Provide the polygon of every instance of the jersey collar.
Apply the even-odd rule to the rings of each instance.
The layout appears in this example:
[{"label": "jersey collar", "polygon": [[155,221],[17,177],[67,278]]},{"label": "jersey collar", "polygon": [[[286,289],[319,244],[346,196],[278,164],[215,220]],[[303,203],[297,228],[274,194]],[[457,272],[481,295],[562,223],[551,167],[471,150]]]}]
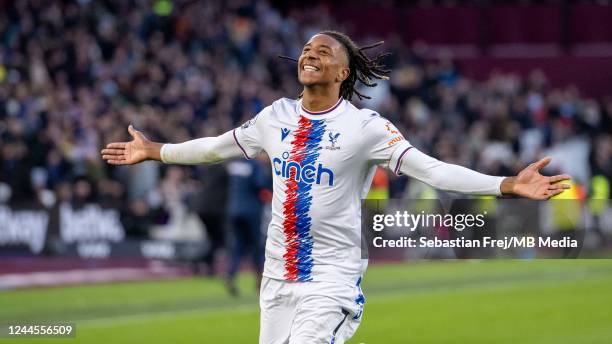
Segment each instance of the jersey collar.
[{"label": "jersey collar", "polygon": [[337,102],[333,106],[328,109],[320,111],[311,111],[305,108],[302,103],[302,99],[299,100],[296,105],[297,109],[296,109],[299,114],[307,118],[316,120],[328,118],[333,117],[345,111],[346,106],[346,102],[343,98],[339,98]]}]

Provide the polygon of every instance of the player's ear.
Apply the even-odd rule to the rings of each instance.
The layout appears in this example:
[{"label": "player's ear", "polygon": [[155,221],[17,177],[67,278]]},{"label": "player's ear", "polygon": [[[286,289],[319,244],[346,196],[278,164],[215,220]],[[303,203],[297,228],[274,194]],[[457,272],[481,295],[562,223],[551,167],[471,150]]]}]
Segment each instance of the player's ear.
[{"label": "player's ear", "polygon": [[341,68],[340,68],[337,79],[338,82],[342,82],[347,79],[350,73],[350,69],[347,67],[343,67]]}]

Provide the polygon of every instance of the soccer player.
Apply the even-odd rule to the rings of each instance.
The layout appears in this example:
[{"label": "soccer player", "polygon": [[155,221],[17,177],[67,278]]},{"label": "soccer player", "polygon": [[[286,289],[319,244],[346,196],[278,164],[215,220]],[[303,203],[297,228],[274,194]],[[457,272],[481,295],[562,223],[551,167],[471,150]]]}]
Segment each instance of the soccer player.
[{"label": "soccer player", "polygon": [[149,141],[143,134],[131,126],[127,129],[133,138],[131,142],[111,143],[102,152],[103,159],[114,165],[134,164],[146,160],[157,160],[171,164],[189,164],[214,163],[240,156],[251,159],[264,150],[270,158],[273,177],[272,219],[269,225],[260,300],[260,343],[343,343],[353,335],[361,320],[365,298],[361,292],[360,284],[367,265],[360,255],[360,200],[367,194],[376,166],[383,166],[398,174],[408,175],[440,189],[470,194],[498,195],[512,194],[535,199],[547,199],[562,192],[567,186],[556,182],[568,179],[568,175],[544,176],[538,172],[551,161],[548,157],[530,165],[514,177],[501,177],[485,175],[460,166],[444,163],[421,152],[410,144],[391,123],[374,111],[356,108],[350,101],[353,95],[363,96],[354,89],[357,81],[374,87],[373,79],[386,79],[386,72],[381,65],[383,54],[371,59],[362,52],[369,47],[360,48],[346,35],[333,31],[325,31],[313,36],[305,45],[297,63],[299,80],[304,89],[298,100],[283,98],[276,101],[240,127],[216,137],[201,138],[178,144],[162,144]]}]

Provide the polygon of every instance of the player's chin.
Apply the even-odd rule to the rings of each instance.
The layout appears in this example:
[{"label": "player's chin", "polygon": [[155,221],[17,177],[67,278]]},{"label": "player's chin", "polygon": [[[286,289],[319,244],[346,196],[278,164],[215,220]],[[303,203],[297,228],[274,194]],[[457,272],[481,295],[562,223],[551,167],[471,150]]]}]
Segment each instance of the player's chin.
[{"label": "player's chin", "polygon": [[312,86],[323,83],[322,82],[321,77],[318,75],[312,75],[312,73],[299,73],[298,78],[299,82],[304,86]]},{"label": "player's chin", "polygon": [[313,84],[314,82],[315,81],[311,79],[313,78],[307,77],[305,77],[300,74],[299,76],[298,74],[298,81],[299,81],[301,85],[305,86],[309,86]]}]

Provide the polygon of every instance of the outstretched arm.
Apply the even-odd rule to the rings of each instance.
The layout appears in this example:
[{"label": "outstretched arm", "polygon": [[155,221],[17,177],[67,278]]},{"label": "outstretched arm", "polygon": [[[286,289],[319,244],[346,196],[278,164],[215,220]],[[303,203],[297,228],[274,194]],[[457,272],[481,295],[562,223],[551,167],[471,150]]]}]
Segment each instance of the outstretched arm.
[{"label": "outstretched arm", "polygon": [[400,162],[400,172],[420,180],[436,188],[444,190],[470,194],[491,195],[512,194],[533,199],[543,200],[559,194],[570,185],[555,183],[571,178],[567,175],[560,175],[549,177],[540,175],[539,170],[547,165],[551,159],[546,158],[530,165],[514,177],[498,177],[483,174],[461,166],[445,163],[427,155],[411,147],[404,155]]},{"label": "outstretched arm", "polygon": [[197,139],[178,144],[163,144],[154,142],[147,139],[145,135],[135,129],[130,125],[127,130],[134,139],[129,142],[122,142],[110,143],[101,152],[102,158],[110,164],[117,165],[129,165],[138,163],[147,160],[152,160],[163,161],[164,163],[185,164],[216,163],[230,158],[242,156],[242,152],[236,142],[232,132],[226,132],[225,134],[215,137],[209,137]]}]

